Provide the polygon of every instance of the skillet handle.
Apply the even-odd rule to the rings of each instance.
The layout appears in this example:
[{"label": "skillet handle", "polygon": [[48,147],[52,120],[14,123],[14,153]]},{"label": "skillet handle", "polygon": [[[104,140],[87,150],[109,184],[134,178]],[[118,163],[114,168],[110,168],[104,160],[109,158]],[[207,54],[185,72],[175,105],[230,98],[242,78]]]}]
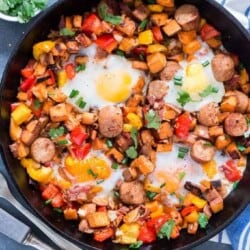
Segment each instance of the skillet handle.
[{"label": "skillet handle", "polygon": [[62,250],[81,250],[81,248],[70,242],[58,234],[50,228],[44,223],[39,219],[33,215],[33,214],[17,201],[11,193],[8,193],[8,199],[6,196],[5,199],[13,204],[15,207],[17,209],[28,219],[35,225],[49,238]]}]

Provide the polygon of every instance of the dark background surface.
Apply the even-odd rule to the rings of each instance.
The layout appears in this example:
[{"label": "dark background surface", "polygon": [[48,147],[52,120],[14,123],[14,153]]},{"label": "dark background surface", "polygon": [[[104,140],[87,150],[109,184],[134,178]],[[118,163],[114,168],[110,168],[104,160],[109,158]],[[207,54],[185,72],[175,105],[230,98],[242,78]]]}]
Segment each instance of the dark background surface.
[{"label": "dark background surface", "polygon": [[[0,20],[0,66],[0,79],[1,77],[8,59],[11,53],[17,42],[24,34],[24,33],[32,23],[32,21],[28,24],[22,24],[4,21]],[[49,241],[43,233],[13,207],[11,204],[0,198],[0,207],[8,212],[15,217],[22,221],[26,224],[31,227],[33,233],[45,242],[53,246],[53,243]],[[12,240],[0,233],[0,250],[6,249],[7,250],[24,249],[26,250],[31,249],[35,249],[30,247],[23,247],[19,245]],[[193,249],[198,250],[209,250],[214,249],[229,250],[233,248],[228,245],[211,242],[209,241]],[[4,174],[7,179],[12,192],[19,201],[25,205],[24,201],[15,189],[11,184],[4,166],[3,161],[0,156],[0,171]],[[57,1],[54,0],[50,0],[49,5]],[[0,187],[1,189],[1,182]]]}]

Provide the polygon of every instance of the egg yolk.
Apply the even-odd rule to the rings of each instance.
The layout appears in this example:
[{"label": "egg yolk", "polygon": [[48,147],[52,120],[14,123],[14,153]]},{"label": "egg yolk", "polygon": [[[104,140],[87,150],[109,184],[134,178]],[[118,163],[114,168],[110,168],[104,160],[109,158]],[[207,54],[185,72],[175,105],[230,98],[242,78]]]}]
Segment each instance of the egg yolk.
[{"label": "egg yolk", "polygon": [[95,157],[83,160],[78,160],[70,156],[67,156],[65,160],[65,166],[69,173],[76,177],[77,182],[83,182],[92,181],[98,179],[106,179],[110,176],[111,172],[111,170],[109,166],[105,160]]},{"label": "egg yolk", "polygon": [[204,67],[201,64],[197,63],[192,63],[194,64],[189,64],[186,68],[185,76],[184,77],[183,82],[182,89],[186,91],[190,94],[194,94],[193,93],[197,94],[203,91],[209,84],[209,82],[206,75],[204,71]]},{"label": "egg yolk", "polygon": [[165,183],[165,185],[166,186],[162,187],[170,193],[176,192],[178,189],[180,184],[178,178],[172,175],[167,173],[164,171],[159,171],[155,173],[155,175],[156,179],[161,183]]},{"label": "egg yolk", "polygon": [[110,102],[116,102],[116,103],[124,101],[129,97],[131,90],[131,85],[132,79],[130,75],[128,73],[120,71],[109,71],[100,75],[97,80],[96,89],[99,96],[103,99]]}]

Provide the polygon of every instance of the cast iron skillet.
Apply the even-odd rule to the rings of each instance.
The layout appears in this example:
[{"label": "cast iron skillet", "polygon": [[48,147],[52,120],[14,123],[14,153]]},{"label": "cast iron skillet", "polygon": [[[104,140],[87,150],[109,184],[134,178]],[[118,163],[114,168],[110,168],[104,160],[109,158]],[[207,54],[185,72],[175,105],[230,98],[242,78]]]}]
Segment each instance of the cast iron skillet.
[{"label": "cast iron skillet", "polygon": [[[91,236],[79,233],[77,229],[77,223],[71,222],[67,222],[53,212],[49,206],[44,207],[44,201],[41,199],[40,192],[33,186],[28,185],[27,176],[25,172],[17,160],[13,157],[8,148],[11,141],[8,135],[9,125],[9,109],[10,103],[14,102],[19,82],[19,70],[24,67],[31,55],[32,45],[37,42],[45,39],[50,29],[56,29],[61,15],[65,15],[80,14],[96,4],[99,0],[86,0],[82,1],[76,0],[60,0],[39,17],[16,47],[13,52],[6,67],[1,84],[2,88],[0,93],[2,98],[0,104],[1,109],[0,126],[1,130],[0,135],[0,140],[2,148],[2,155],[8,172],[17,189],[33,210],[34,213],[59,233],[78,244],[85,249],[102,249],[111,250],[126,249],[126,247],[119,245],[115,245],[111,242],[99,243],[93,241]],[[250,182],[250,162],[248,161],[247,169],[237,189],[228,196],[225,201],[225,207],[223,211],[213,216],[206,230],[199,230],[196,235],[189,235],[183,231],[178,239],[169,241],[165,240],[158,241],[145,249],[159,250],[164,249],[185,249],[193,247],[208,239],[220,231],[234,219],[244,208],[250,200],[249,190]],[[250,49],[250,36],[238,22],[227,12],[212,0],[189,0],[181,1],[176,0],[178,6],[183,3],[191,3],[197,5],[202,15],[213,25],[223,33],[222,37],[223,43],[228,50],[239,55],[241,60],[250,73],[250,65],[249,61]]]}]

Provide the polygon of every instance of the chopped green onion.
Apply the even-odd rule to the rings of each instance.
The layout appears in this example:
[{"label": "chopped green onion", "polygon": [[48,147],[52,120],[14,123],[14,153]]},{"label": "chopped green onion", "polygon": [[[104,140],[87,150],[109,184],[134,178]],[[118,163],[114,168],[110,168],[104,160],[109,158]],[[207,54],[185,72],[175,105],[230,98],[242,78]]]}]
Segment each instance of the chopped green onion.
[{"label": "chopped green onion", "polygon": [[218,93],[219,90],[218,87],[212,86],[211,84],[209,85],[200,93],[199,94],[200,97],[207,97],[209,95],[213,93]]},{"label": "chopped green onion", "polygon": [[111,168],[117,170],[119,166],[117,163],[112,163]]},{"label": "chopped green onion", "polygon": [[146,191],[146,196],[150,201],[153,200],[156,195],[158,195],[158,193],[149,191]]},{"label": "chopped green onion", "polygon": [[75,32],[70,29],[66,28],[62,28],[60,31],[60,35],[65,36],[74,36],[75,34]]},{"label": "chopped green onion", "polygon": [[52,199],[49,199],[44,202],[45,205],[49,205],[52,201]]},{"label": "chopped green onion", "polygon": [[124,51],[123,51],[119,49],[117,51],[116,49],[116,54],[120,56],[125,57],[125,55]]},{"label": "chopped green onion", "polygon": [[129,245],[129,249],[139,249],[143,244],[143,242],[142,241],[138,241],[134,243]]},{"label": "chopped green onion", "polygon": [[110,148],[114,147],[113,146],[113,142],[111,140],[107,139],[106,141],[106,145]]},{"label": "chopped green onion", "polygon": [[118,197],[119,199],[120,195],[118,191],[114,191],[114,195],[117,199]]},{"label": "chopped green onion", "polygon": [[50,139],[55,139],[60,136],[62,136],[65,132],[65,128],[62,126],[61,126],[57,128],[51,128],[48,133],[48,135],[52,138]]},{"label": "chopped green onion", "polygon": [[64,145],[68,144],[68,140],[64,139],[66,140],[61,140],[57,141],[57,144],[60,145]]},{"label": "chopped green onion", "polygon": [[182,86],[183,82],[181,81],[183,80],[182,76],[175,76],[174,79],[174,84],[178,86]]},{"label": "chopped green onion", "polygon": [[202,63],[203,68],[204,67],[207,67],[210,63],[207,59],[206,61]]},{"label": "chopped green onion", "polygon": [[198,222],[201,228],[204,228],[202,229],[206,228],[207,224],[208,224],[208,220],[205,214],[203,213],[199,213]]},{"label": "chopped green onion", "polygon": [[146,122],[146,127],[148,128],[152,128],[156,129],[156,130],[160,128],[161,124],[160,118],[157,112],[151,109],[150,109],[145,116]]},{"label": "chopped green onion", "polygon": [[120,16],[113,15],[109,13],[108,7],[106,3],[102,3],[102,5],[101,3],[98,9],[98,13],[101,18],[105,21],[115,25],[121,24],[123,21],[122,17]]},{"label": "chopped green onion", "polygon": [[165,238],[170,239],[171,234],[175,225],[175,221],[171,219],[169,220],[162,226],[160,230],[157,234],[158,238],[161,239]]},{"label": "chopped green onion", "polygon": [[238,150],[241,152],[245,151],[246,149],[246,147],[238,143],[237,146]]},{"label": "chopped green onion", "polygon": [[179,180],[181,180],[185,177],[186,173],[184,172],[180,172],[179,175]]},{"label": "chopped green onion", "polygon": [[72,98],[76,97],[79,93],[79,91],[74,89],[73,88],[69,96],[71,98]]},{"label": "chopped green onion", "polygon": [[239,181],[235,181],[237,182],[234,182],[232,187],[234,191],[236,189],[239,184]]},{"label": "chopped green onion", "polygon": [[86,106],[86,102],[84,101],[82,97],[81,97],[74,103],[80,108],[84,108]]},{"label": "chopped green onion", "polygon": [[136,148],[133,146],[131,146],[125,151],[127,156],[131,159],[135,159],[136,158],[138,154]]},{"label": "chopped green onion", "polygon": [[163,188],[166,184],[167,183],[162,183],[160,186],[160,188]]},{"label": "chopped green onion", "polygon": [[145,57],[143,53],[141,53],[139,54],[139,58],[141,61],[145,61]]},{"label": "chopped green onion", "polygon": [[76,68],[76,72],[79,73],[77,72],[84,71],[86,69],[86,65],[84,64],[79,64]]},{"label": "chopped green onion", "polygon": [[39,110],[42,104],[38,99],[35,99],[34,102],[34,109],[35,111]]},{"label": "chopped green onion", "polygon": [[89,168],[87,171],[88,174],[92,176],[96,179],[98,176],[97,174],[93,172],[93,170]]},{"label": "chopped green onion", "polygon": [[128,163],[128,158],[127,157],[123,157],[125,158],[120,162],[124,165]]},{"label": "chopped green onion", "polygon": [[183,159],[188,151],[189,151],[189,149],[184,147],[179,147],[178,152],[178,158],[179,158]]},{"label": "chopped green onion", "polygon": [[63,212],[62,209],[58,208],[53,208],[54,211],[60,214]]},{"label": "chopped green onion", "polygon": [[96,183],[99,184],[103,183],[104,182],[103,178],[102,180],[97,180]]},{"label": "chopped green onion", "polygon": [[139,31],[144,30],[148,23],[148,20],[146,19],[144,20],[140,23],[138,27]]}]

